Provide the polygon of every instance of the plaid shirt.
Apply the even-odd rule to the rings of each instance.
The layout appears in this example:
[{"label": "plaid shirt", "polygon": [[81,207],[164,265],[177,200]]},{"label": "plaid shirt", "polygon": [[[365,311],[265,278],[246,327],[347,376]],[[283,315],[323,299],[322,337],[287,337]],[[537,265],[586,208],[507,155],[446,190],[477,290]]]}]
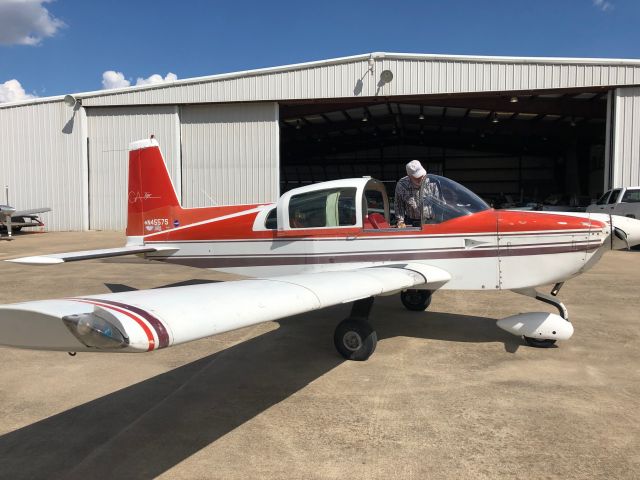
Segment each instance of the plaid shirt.
[{"label": "plaid shirt", "polygon": [[[399,180],[396,186],[395,193],[395,214],[398,222],[404,222],[406,218],[417,220],[422,219],[422,209],[424,206],[424,218],[429,219],[433,217],[432,207],[429,202],[424,202],[419,197],[420,187],[413,184],[407,175]],[[438,185],[426,178],[425,193],[427,197],[442,198]]]}]

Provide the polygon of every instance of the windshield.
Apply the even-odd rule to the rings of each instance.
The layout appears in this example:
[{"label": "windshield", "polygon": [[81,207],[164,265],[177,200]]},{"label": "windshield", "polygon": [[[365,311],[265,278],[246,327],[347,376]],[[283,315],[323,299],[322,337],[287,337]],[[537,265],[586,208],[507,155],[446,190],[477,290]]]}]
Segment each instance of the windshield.
[{"label": "windshield", "polygon": [[457,183],[445,177],[429,174],[423,182],[421,188],[421,197],[423,200],[423,223],[440,223],[455,218],[471,214],[490,209],[489,205],[479,197],[468,189]]}]

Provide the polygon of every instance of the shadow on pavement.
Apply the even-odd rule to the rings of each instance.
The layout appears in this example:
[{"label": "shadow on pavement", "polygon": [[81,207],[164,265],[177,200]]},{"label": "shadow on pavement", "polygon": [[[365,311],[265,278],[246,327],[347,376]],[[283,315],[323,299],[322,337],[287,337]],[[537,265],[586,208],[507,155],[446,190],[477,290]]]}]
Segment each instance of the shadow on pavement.
[{"label": "shadow on pavement", "polygon": [[[349,313],[345,305],[282,320],[279,328],[196,361],[76,407],[0,437],[0,477],[5,478],[151,478],[156,477],[274,405],[279,403],[344,362],[333,349],[332,338],[334,325]],[[392,306],[388,299],[381,299],[378,310],[374,307],[371,318],[380,339],[403,336],[461,342],[512,342],[516,338],[497,328],[494,319],[438,313],[418,314]]]},{"label": "shadow on pavement", "polygon": [[[169,284],[158,286],[153,288],[167,288],[183,286],[196,285],[211,283],[219,283],[219,280],[199,279],[192,279]],[[105,283],[104,285],[113,293],[118,293],[139,290],[136,288],[125,284],[113,283]]]}]

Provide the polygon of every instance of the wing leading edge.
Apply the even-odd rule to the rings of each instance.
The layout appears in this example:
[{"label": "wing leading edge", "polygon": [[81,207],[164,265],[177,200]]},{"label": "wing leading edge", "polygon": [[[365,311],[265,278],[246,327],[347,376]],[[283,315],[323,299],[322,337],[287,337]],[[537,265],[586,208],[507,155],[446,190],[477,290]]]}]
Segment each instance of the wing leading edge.
[{"label": "wing leading edge", "polygon": [[352,270],[306,274],[229,282],[117,293],[65,299],[37,301],[0,306],[0,344],[19,348],[70,351],[145,352],[203,338],[239,328],[373,296],[389,294],[405,289],[418,287],[434,290],[445,284],[451,277],[446,271],[432,266],[410,263]]}]

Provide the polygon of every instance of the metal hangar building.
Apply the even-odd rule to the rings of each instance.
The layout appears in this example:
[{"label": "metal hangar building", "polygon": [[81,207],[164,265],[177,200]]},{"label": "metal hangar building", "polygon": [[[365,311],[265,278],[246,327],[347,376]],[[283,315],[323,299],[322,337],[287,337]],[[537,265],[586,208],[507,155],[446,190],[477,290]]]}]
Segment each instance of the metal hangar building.
[{"label": "metal hangar building", "polygon": [[386,182],[391,193],[408,160],[419,158],[430,172],[442,174],[460,182],[488,200],[506,196],[518,201],[540,201],[553,194],[573,199],[593,199],[610,187],[640,185],[640,60],[455,56],[419,54],[374,53],[343,58],[182,80],[165,84],[74,94],[75,106],[69,106],[61,96],[0,105],[0,185],[9,185],[12,204],[20,208],[50,206],[54,210],[42,217],[50,230],[124,229],[126,218],[127,149],[129,142],[155,135],[160,144],[183,207],[275,201],[282,192],[298,186],[323,180],[368,175]]}]

